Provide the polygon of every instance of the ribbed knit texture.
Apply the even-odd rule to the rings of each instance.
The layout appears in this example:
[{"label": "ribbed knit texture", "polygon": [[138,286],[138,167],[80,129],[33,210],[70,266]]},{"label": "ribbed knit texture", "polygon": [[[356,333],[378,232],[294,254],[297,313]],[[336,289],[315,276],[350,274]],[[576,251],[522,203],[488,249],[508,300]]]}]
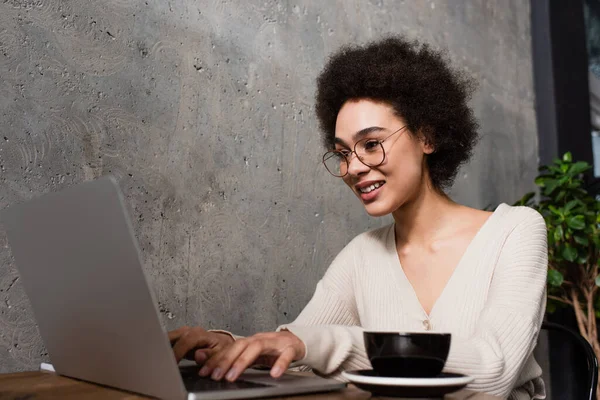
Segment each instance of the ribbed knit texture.
[{"label": "ribbed knit texture", "polygon": [[341,370],[371,368],[364,349],[363,330],[417,332],[424,332],[427,320],[434,332],[450,332],[452,336],[451,348],[444,371],[467,374],[475,378],[469,389],[513,399],[545,398],[540,368],[533,358],[532,352],[536,343],[545,308],[545,289],[547,270],[547,236],[545,222],[539,213],[527,207],[512,207],[502,203],[488,219],[471,242],[429,315],[425,313],[400,264],[395,244],[394,225],[363,233],[350,242],[337,256],[316,288],[312,299],[294,322],[277,328],[291,331],[303,341],[306,347],[306,357],[293,365],[305,365],[324,375],[339,379]]}]

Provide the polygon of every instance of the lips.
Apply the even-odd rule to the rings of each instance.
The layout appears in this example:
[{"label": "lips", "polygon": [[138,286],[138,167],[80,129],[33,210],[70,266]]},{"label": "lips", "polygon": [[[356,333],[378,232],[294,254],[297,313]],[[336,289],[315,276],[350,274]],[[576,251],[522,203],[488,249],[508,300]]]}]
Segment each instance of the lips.
[{"label": "lips", "polygon": [[386,181],[379,181],[372,183],[369,185],[368,183],[359,185],[357,185],[357,189],[362,193],[368,193],[384,185]]},{"label": "lips", "polygon": [[376,199],[385,184],[385,181],[368,181],[370,182],[365,182],[358,184],[355,186],[360,197],[364,202],[370,202]]}]

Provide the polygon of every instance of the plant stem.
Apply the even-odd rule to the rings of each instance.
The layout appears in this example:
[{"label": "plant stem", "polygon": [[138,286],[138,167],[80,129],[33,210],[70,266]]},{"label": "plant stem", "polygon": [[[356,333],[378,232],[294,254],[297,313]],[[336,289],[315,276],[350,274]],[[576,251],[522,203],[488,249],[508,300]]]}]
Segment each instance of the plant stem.
[{"label": "plant stem", "polygon": [[571,299],[575,313],[576,318],[579,330],[582,336],[591,343],[586,328],[587,324],[586,317],[581,308],[581,305],[578,298],[577,293],[575,289],[570,290]]},{"label": "plant stem", "polygon": [[565,298],[557,296],[551,295],[547,295],[547,298],[550,299],[561,302],[568,305],[573,306],[573,303],[569,300]]}]

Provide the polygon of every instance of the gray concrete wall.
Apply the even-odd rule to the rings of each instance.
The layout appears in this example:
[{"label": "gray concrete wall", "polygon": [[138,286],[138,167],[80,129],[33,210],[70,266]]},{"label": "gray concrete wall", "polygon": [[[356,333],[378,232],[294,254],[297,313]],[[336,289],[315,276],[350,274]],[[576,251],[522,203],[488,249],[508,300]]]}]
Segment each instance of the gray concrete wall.
[{"label": "gray concrete wall", "polygon": [[[242,334],[271,329],[294,318],[309,299],[316,283],[336,253],[356,234],[389,221],[369,218],[342,182],[329,176],[320,163],[322,151],[313,110],[314,81],[328,54],[347,42],[363,42],[388,33],[403,33],[449,49],[452,58],[481,82],[472,104],[482,123],[483,138],[470,165],[463,169],[451,194],[459,201],[478,207],[516,199],[531,186],[537,163],[537,144],[533,100],[528,1],[358,1],[280,1],[104,0],[100,1],[10,0],[0,3],[0,208],[106,174],[116,175],[124,191],[165,325],[170,329],[187,323],[230,329]],[[0,372],[34,368],[47,358],[3,232],[0,230]]]}]

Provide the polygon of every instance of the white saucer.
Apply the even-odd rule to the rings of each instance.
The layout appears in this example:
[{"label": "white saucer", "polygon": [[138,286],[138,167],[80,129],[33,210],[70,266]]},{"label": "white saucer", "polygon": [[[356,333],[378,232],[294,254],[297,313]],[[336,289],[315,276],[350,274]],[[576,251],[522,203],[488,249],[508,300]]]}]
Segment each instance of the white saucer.
[{"label": "white saucer", "polygon": [[379,376],[371,370],[357,370],[353,371],[343,371],[341,375],[361,389],[371,392],[376,395],[391,396],[414,397],[440,397],[446,394],[460,390],[473,381],[473,377],[457,374],[447,374],[443,373],[435,377],[427,378],[391,377],[387,377]]},{"label": "white saucer", "polygon": [[428,378],[389,377],[375,376],[369,376],[359,373],[363,371],[359,370],[360,371],[343,371],[342,375],[347,379],[354,382],[372,385],[399,386],[422,387],[445,386],[455,386],[466,385],[474,380],[472,377],[463,375],[451,374]]}]

